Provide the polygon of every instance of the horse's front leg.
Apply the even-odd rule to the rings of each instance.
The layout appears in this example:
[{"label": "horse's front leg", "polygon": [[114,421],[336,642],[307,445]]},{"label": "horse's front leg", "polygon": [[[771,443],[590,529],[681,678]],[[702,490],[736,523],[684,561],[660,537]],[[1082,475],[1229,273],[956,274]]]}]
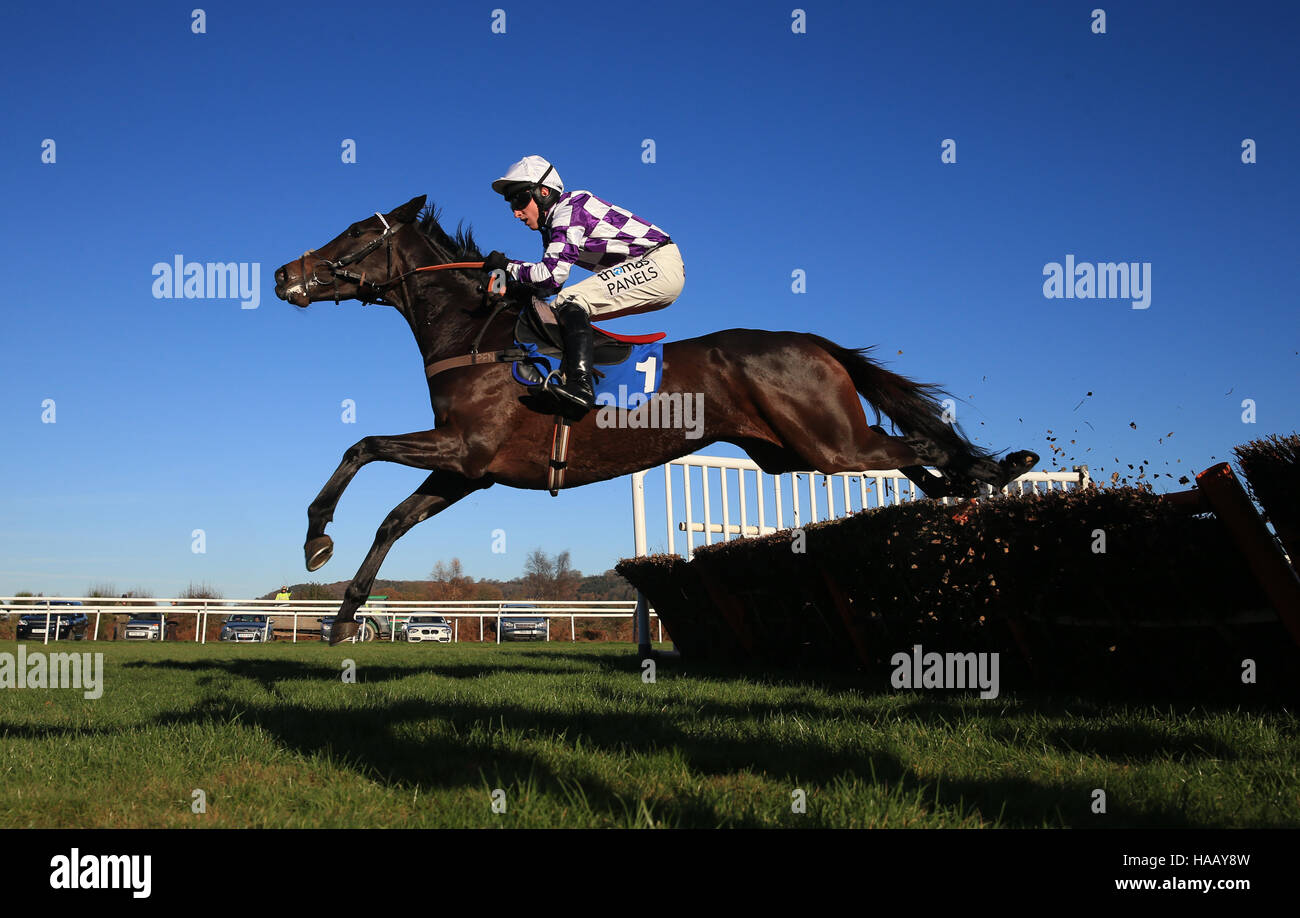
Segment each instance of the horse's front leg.
[{"label": "horse's front leg", "polygon": [[361,467],[373,461],[387,461],[423,469],[448,471],[470,478],[478,478],[482,472],[471,463],[469,447],[459,433],[452,429],[440,429],[387,437],[373,436],[360,440],[346,451],[338,467],[308,508],[308,529],[304,547],[307,569],[312,572],[323,566],[332,557],[333,541],[325,532],[344,491]]},{"label": "horse's front leg", "polygon": [[354,613],[366,601],[383,561],[394,543],[415,525],[445,509],[468,494],[491,485],[492,479],[486,476],[471,480],[452,472],[434,471],[415,492],[391,511],[377,531],[372,547],[347,588],[331,634],[331,646],[353,637],[358,629]]}]

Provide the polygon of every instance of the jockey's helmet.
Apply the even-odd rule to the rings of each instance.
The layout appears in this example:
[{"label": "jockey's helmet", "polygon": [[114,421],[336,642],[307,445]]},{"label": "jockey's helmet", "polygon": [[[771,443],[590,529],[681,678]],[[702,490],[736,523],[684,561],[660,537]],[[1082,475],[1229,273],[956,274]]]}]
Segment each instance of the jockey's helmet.
[{"label": "jockey's helmet", "polygon": [[537,201],[539,216],[544,216],[563,192],[564,186],[558,173],[549,161],[538,155],[529,155],[510,166],[504,175],[492,183],[493,190],[503,195],[513,209],[525,208],[529,199]]}]

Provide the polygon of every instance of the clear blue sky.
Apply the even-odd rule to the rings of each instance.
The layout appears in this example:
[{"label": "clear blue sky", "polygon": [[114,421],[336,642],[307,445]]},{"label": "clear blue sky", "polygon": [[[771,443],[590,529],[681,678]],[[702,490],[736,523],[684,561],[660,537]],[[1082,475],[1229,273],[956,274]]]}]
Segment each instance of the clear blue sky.
[{"label": "clear blue sky", "polygon": [[[386,512],[424,479],[421,471],[375,463],[362,471],[338,508],[335,560],[313,576],[301,567],[306,507],[349,445],[363,436],[428,429],[433,422],[415,344],[392,309],[328,303],[300,312],[273,297],[273,269],[367,215],[426,192],[451,221],[468,220],[485,247],[536,258],[541,246],[488,188],[509,163],[530,152],[552,158],[570,188],[588,189],[664,226],[681,246],[689,281],[669,310],[617,322],[615,331],[667,330],[673,339],[736,326],[815,331],[850,346],[875,344],[894,370],[950,388],[966,430],[985,446],[1038,449],[1051,469],[1050,435],[1101,478],[1147,460],[1148,471],[1189,473],[1230,457],[1233,444],[1300,427],[1297,297],[1297,5],[1276,3],[805,3],[807,34],[791,32],[793,3],[206,4],[206,34],[191,33],[191,5],[22,3],[7,10],[3,87],[4,292],[0,381],[0,590],[78,594],[97,581],[172,595],[191,581],[207,581],[231,597],[258,595],[284,581],[349,579]],[[381,577],[416,578],[455,555],[473,577],[516,577],[529,549],[570,550],[577,568],[598,573],[632,552],[629,482],[624,478],[561,495],[490,488],[416,528],[393,549]],[[242,310],[234,299],[154,299],[152,265],[186,260],[260,263],[260,308]],[[1079,262],[1150,262],[1150,308],[1115,299],[1045,299],[1043,266],[1072,254]],[[1093,34],[1089,11],[1107,8],[1106,35]],[[1241,163],[1242,139],[1257,141],[1258,163]],[[493,5],[506,9],[506,34],[491,32]],[[357,141],[357,164],[339,161],[344,138]],[[940,163],[943,139],[956,140],[957,163]],[[495,528],[507,529],[507,553],[490,552]],[[340,423],[345,398],[357,402],[357,424]],[[807,293],[791,292],[792,270],[807,271]],[[191,553],[193,529],[206,530],[207,553]],[[1255,400],[1257,423],[1242,423],[1242,399]],[[44,139],[56,141],[56,163],[40,162]],[[41,423],[43,400],[56,402],[56,424]],[[643,139],[655,140],[657,162],[642,163]]]}]

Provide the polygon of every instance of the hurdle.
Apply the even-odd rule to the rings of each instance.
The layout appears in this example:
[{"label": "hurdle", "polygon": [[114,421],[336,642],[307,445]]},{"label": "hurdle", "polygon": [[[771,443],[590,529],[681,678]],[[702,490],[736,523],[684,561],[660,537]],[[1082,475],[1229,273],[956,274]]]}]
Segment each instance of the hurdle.
[{"label": "hurdle", "polygon": [[[691,558],[699,536],[705,546],[719,540],[767,535],[786,529],[797,529],[809,523],[846,517],[857,512],[928,498],[899,470],[868,470],[831,473],[800,471],[769,475],[750,459],[695,454],[663,464],[662,492],[666,526],[663,553]],[[1043,493],[1087,488],[1092,484],[1087,465],[1078,465],[1072,471],[1028,472],[1001,489],[1002,494]],[[647,477],[653,469],[632,474],[635,557],[645,557],[650,553],[647,523]],[[640,659],[656,658],[649,639],[649,603],[639,591],[634,619]],[[993,487],[985,486],[979,498],[994,497]],[[684,555],[679,549],[677,533],[685,533]],[[942,498],[945,506],[959,499]]]}]

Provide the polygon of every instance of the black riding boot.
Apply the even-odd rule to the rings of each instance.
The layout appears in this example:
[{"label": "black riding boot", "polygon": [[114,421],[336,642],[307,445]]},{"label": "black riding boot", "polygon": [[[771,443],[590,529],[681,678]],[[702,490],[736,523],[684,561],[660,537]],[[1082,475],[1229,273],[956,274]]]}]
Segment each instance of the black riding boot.
[{"label": "black riding boot", "polygon": [[534,394],[548,394],[561,407],[562,413],[574,420],[580,419],[587,411],[596,406],[592,382],[593,352],[593,334],[588,315],[584,309],[575,303],[565,302],[557,305],[554,310],[563,340],[562,373],[564,377],[563,385],[534,386],[529,389]]}]

